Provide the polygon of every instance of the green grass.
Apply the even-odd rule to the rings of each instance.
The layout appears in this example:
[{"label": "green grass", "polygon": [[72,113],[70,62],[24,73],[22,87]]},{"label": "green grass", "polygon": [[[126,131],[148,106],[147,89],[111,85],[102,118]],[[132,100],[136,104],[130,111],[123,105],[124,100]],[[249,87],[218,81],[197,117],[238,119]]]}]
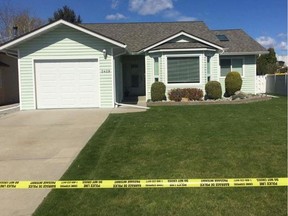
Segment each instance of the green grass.
[{"label": "green grass", "polygon": [[[144,113],[120,114],[112,114],[96,133],[79,155],[62,178],[68,180],[106,179],[190,178],[230,178],[253,177],[287,177],[287,114],[286,97],[267,101],[248,104],[229,105],[193,106],[167,107],[156,107]],[[239,215],[287,215],[287,187],[272,187],[270,188],[177,188],[165,189],[161,188],[153,189],[93,189],[53,190],[36,211],[34,215],[110,215]]]}]

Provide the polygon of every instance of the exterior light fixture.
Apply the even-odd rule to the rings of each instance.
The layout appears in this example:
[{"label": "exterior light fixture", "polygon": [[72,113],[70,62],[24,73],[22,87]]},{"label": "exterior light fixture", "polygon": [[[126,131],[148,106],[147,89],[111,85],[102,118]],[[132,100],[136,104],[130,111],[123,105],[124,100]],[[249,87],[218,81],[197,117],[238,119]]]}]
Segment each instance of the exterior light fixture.
[{"label": "exterior light fixture", "polygon": [[107,57],[107,53],[106,49],[103,49],[102,53],[103,51],[103,56],[105,60]]}]

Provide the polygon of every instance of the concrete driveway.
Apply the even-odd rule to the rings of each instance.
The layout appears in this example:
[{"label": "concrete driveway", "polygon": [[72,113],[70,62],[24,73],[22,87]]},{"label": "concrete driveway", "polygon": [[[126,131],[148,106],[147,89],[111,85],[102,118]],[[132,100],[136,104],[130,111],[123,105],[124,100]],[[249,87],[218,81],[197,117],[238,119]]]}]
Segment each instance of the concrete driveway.
[{"label": "concrete driveway", "polygon": [[[105,120],[113,109],[73,109],[69,110],[49,110],[21,111],[6,115],[0,118],[0,180],[58,180],[63,174],[84,146],[94,133]],[[8,190],[1,189],[0,192],[0,211],[2,216],[14,216],[31,215],[50,190],[30,190],[26,189]]]}]

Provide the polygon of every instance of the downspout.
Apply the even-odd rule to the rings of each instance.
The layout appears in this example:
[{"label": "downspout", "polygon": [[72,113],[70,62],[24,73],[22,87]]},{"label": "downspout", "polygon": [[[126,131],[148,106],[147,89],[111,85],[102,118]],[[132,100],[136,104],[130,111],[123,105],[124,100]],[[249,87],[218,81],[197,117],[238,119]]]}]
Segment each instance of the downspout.
[{"label": "downspout", "polygon": [[130,107],[142,109],[147,109],[147,110],[151,108],[149,107],[148,107],[136,105],[127,104],[115,102],[115,105],[117,105],[117,107],[122,106]]},{"label": "downspout", "polygon": [[112,62],[111,60],[112,66],[112,84],[113,96],[112,94],[113,98],[113,104],[115,108],[116,97],[117,99],[116,90],[116,77],[115,62],[115,58],[113,54],[113,48],[111,48],[111,58]]},{"label": "downspout", "polygon": [[113,97],[114,106],[117,105],[117,95],[116,80],[116,75],[115,60],[116,57],[123,55],[127,52],[126,51],[125,49],[123,52],[116,55],[114,55],[113,48],[111,48],[112,64],[113,69],[112,73],[113,71],[112,77],[113,75],[113,91],[114,99]]}]

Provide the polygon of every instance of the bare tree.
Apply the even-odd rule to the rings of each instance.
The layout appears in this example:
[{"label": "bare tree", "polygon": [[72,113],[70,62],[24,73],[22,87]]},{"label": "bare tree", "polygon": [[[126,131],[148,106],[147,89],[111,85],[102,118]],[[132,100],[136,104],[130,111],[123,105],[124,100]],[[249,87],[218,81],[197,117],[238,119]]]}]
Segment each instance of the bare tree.
[{"label": "bare tree", "polygon": [[26,33],[31,31],[41,26],[46,23],[41,19],[33,16],[32,16],[29,10],[27,9],[16,9],[18,8],[12,6],[9,1],[5,1],[7,2],[4,2],[0,9],[0,43],[2,43],[11,39],[14,37],[13,29],[14,25],[18,27],[18,36],[19,36]]}]

